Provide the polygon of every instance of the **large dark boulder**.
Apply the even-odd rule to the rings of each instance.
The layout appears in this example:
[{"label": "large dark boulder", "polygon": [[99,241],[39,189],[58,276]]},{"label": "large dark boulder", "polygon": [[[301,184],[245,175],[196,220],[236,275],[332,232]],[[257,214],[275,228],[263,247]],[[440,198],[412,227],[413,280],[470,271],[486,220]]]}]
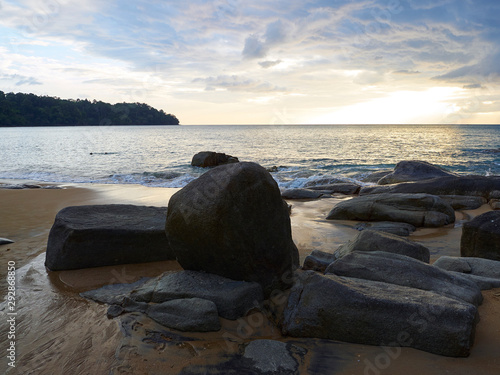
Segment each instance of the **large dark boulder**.
[{"label": "large dark boulder", "polygon": [[480,215],[463,225],[463,229],[460,249],[462,257],[472,257],[485,258],[500,261],[500,211],[491,211]]},{"label": "large dark boulder", "polygon": [[479,306],[483,300],[480,288],[473,282],[463,276],[451,273],[407,256],[379,251],[375,252],[355,252],[347,255],[329,265],[325,272],[327,274],[334,274],[340,276],[377,281],[424,290],[432,291],[447,297],[456,299]]},{"label": "large dark boulder", "polygon": [[370,230],[364,230],[358,234],[350,241],[340,246],[334,253],[335,258],[339,259],[354,252],[371,252],[380,251],[402,255],[413,258],[426,263],[429,263],[430,257],[429,249],[418,243],[392,234]]},{"label": "large dark boulder", "polygon": [[488,198],[491,192],[495,190],[500,190],[500,177],[496,176],[462,176],[458,177],[452,176],[439,177],[428,180],[404,183],[382,186],[365,186],[360,191],[360,195],[391,193],[416,194],[423,193],[437,195],[453,195],[480,196]]},{"label": "large dark boulder", "polygon": [[397,164],[392,172],[386,175],[379,180],[377,184],[381,185],[392,184],[404,182],[410,182],[429,179],[437,177],[450,176],[458,176],[455,174],[447,171],[433,164],[423,161],[409,160],[411,161],[402,161]]},{"label": "large dark boulder", "polygon": [[225,153],[219,153],[211,151],[203,151],[205,152],[200,152],[194,155],[192,159],[191,165],[198,167],[213,167],[225,164],[231,163],[235,163],[239,162],[238,158],[230,155],[226,155]]},{"label": "large dark boulder", "polygon": [[159,261],[175,259],[175,256],[168,243],[164,230],[166,218],[166,207],[154,207],[127,205],[93,205],[89,206],[77,206],[67,207],[58,212],[49,234],[45,264],[49,269],[54,271],[123,264]]},{"label": "large dark boulder", "polygon": [[437,196],[425,194],[377,194],[375,195],[360,196],[352,199],[340,202],[331,210],[326,219],[329,220],[351,220],[374,221],[387,221],[402,222],[410,224],[416,227],[439,227],[455,222],[455,214],[453,208],[447,203]]},{"label": "large dark boulder", "polygon": [[431,292],[397,285],[374,281],[341,277],[334,275],[321,275],[312,271],[304,271],[292,290],[283,314],[282,329],[284,334],[297,337],[312,337],[373,345],[410,347],[441,355],[456,357],[468,356],[473,343],[475,327],[478,320],[477,306]]},{"label": "large dark boulder", "polygon": [[171,247],[174,251],[178,261],[184,269],[203,271],[220,275],[235,280],[255,281],[262,285],[266,296],[274,289],[282,290],[289,287],[287,276],[298,266],[298,251],[292,239],[288,205],[281,197],[277,183],[263,167],[254,163],[243,162],[221,166],[210,170],[172,196],[170,200],[165,229]]}]

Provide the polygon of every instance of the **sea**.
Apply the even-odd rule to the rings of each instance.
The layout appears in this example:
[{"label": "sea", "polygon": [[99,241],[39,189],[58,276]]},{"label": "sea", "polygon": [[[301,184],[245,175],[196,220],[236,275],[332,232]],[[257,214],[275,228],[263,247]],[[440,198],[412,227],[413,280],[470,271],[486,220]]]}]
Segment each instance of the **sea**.
[{"label": "sea", "polygon": [[393,168],[401,160],[420,160],[432,163],[459,174],[500,175],[500,125],[233,125],[205,125],[201,126],[92,126],[0,128],[0,179],[30,180],[57,183],[135,184],[156,187],[181,187],[205,173],[206,169],[190,166],[192,156],[201,151],[216,151],[238,157],[240,161],[256,162],[269,169],[281,188],[298,188],[333,181],[358,182],[362,184],[365,177],[374,171]]}]

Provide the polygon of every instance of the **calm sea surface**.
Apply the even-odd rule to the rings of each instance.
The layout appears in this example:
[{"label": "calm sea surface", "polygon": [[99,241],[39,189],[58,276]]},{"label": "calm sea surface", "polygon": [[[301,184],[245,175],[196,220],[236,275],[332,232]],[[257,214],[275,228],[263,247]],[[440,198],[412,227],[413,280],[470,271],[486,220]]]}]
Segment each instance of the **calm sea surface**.
[{"label": "calm sea surface", "polygon": [[500,125],[479,126],[463,125],[411,125],[279,126],[133,126],[0,128],[0,179],[27,179],[50,182],[107,183],[130,183],[151,186],[182,187],[205,171],[190,166],[191,156],[200,151],[218,151],[236,156],[242,161],[254,161],[266,167],[279,166],[278,171],[272,174],[282,187],[300,187],[320,179],[339,177],[356,181],[374,170],[392,168],[398,161],[411,159],[424,160],[462,174],[500,175]]}]

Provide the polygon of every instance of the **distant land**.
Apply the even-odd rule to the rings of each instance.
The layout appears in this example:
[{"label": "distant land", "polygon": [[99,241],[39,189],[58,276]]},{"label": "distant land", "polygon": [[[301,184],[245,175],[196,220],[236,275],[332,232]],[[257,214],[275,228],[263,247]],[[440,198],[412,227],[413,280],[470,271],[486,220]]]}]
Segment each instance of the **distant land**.
[{"label": "distant land", "polygon": [[94,101],[75,99],[61,99],[57,97],[39,96],[32,94],[16,93],[5,93],[0,90],[0,127],[47,126],[107,125],[179,125],[179,121],[175,115],[165,113],[163,110],[158,110],[144,103],[118,103],[114,105],[100,101]]}]

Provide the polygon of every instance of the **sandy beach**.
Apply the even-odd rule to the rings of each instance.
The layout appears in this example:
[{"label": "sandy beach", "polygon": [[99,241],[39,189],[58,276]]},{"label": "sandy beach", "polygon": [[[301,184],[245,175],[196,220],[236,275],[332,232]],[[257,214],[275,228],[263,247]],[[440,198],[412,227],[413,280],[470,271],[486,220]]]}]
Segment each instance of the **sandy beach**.
[{"label": "sandy beach", "polygon": [[[267,320],[255,325],[252,313],[242,321],[222,320],[222,331],[206,334],[188,334],[166,329],[145,316],[137,317],[132,325],[127,326],[127,318],[106,319],[106,307],[80,297],[78,293],[112,283],[129,283],[145,276],[154,276],[166,271],[181,269],[175,261],[56,272],[47,272],[44,265],[47,238],[56,213],[64,207],[74,205],[122,203],[144,205],[165,206],[177,189],[143,187],[138,185],[72,185],[60,185],[58,189],[0,189],[0,236],[12,239],[16,243],[0,246],[0,266],[4,276],[9,262],[15,262],[17,271],[16,292],[16,368],[9,367],[5,355],[0,359],[0,369],[6,369],[9,374],[142,374],[217,373],[216,365],[236,348],[223,339],[229,334],[247,341],[257,338],[271,338],[295,343],[309,350],[301,367],[301,373],[326,374],[498,374],[500,366],[500,289],[484,291],[484,303],[479,307],[480,321],[477,326],[475,343],[468,358],[448,358],[409,348],[393,348],[390,357],[383,348],[321,340],[285,338]],[[349,197],[340,196],[316,201],[291,201],[293,238],[299,249],[301,261],[313,250],[333,251],[357,233],[352,222],[332,222],[324,219],[329,210],[339,201]],[[459,245],[462,223],[487,210],[487,205],[473,211],[457,212],[457,221],[454,225],[437,229],[418,229],[410,238],[430,248],[432,261],[443,255],[459,256]],[[3,316],[0,326],[2,333],[0,339],[2,350],[8,347],[6,317]],[[157,340],[151,336],[152,332],[163,332],[164,340]],[[7,288],[6,277],[2,277],[0,284],[4,296]],[[246,335],[240,334],[246,321],[251,330]],[[0,181],[2,183],[24,183],[25,181]],[[176,340],[179,336],[191,340]],[[120,327],[118,319],[123,319]]]}]

